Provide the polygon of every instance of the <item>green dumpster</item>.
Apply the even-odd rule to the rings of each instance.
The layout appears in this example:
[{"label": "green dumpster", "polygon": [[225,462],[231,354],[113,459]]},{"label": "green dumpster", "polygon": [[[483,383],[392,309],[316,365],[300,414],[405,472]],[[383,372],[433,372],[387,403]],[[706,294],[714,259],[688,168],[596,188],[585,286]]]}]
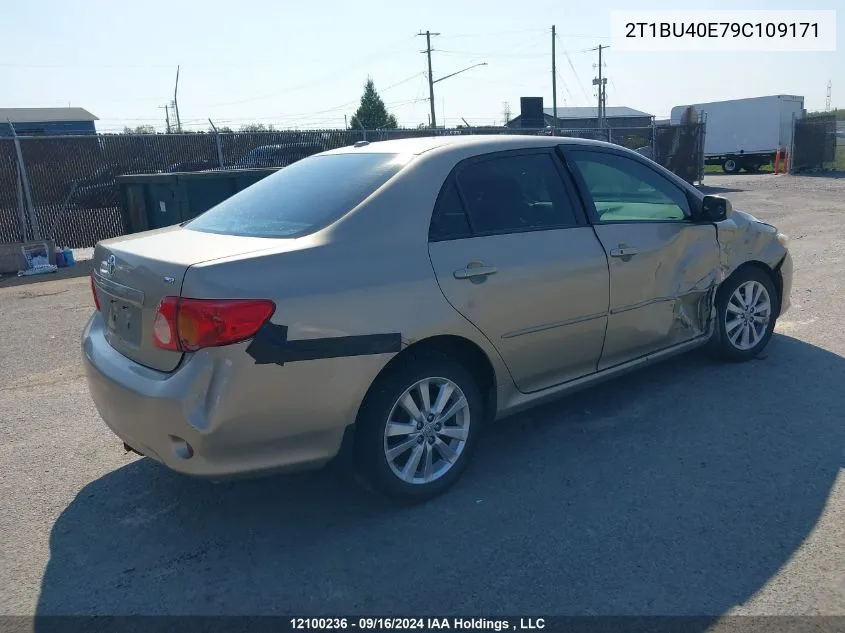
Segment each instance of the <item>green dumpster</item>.
[{"label": "green dumpster", "polygon": [[124,226],[129,234],[178,224],[194,218],[224,200],[278,170],[274,168],[259,169],[228,170],[181,173],[123,175],[116,178],[119,189]]}]

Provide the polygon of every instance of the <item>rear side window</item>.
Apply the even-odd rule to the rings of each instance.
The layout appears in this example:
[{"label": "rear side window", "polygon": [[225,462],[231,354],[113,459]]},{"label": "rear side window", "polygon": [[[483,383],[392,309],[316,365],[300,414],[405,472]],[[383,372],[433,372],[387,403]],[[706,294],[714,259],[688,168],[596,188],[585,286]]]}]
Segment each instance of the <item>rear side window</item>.
[{"label": "rear side window", "polygon": [[298,237],[317,231],[342,217],[390,179],[410,160],[409,156],[393,154],[347,153],[334,155],[313,156],[300,160],[234,195],[186,224],[185,228],[197,231],[244,236],[282,238]]},{"label": "rear side window", "polygon": [[552,157],[547,153],[533,153],[502,156],[471,163],[460,169],[457,175],[457,182],[467,206],[473,230],[477,233],[496,233],[568,227],[577,226],[574,209]]},{"label": "rear side window", "polygon": [[471,237],[471,230],[465,210],[455,185],[454,179],[450,178],[444,186],[437,200],[432,217],[429,234],[429,241],[443,241]]}]

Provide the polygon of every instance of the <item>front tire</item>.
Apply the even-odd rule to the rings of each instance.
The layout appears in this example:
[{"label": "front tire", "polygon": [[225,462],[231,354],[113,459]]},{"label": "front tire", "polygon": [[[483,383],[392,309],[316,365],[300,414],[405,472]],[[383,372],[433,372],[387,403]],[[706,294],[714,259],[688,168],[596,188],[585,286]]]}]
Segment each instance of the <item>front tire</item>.
[{"label": "front tire", "polygon": [[727,280],[719,290],[717,297],[717,339],[714,346],[717,355],[725,360],[739,362],[749,360],[761,352],[769,342],[776,322],[778,295],[771,277],[758,267],[748,267],[739,271]]},{"label": "front tire", "polygon": [[397,501],[414,503],[427,500],[442,493],[454,484],[464,472],[474,451],[484,412],[480,393],[475,379],[465,367],[445,354],[426,350],[410,353],[384,375],[379,377],[364,402],[356,422],[355,467],[368,486]]}]

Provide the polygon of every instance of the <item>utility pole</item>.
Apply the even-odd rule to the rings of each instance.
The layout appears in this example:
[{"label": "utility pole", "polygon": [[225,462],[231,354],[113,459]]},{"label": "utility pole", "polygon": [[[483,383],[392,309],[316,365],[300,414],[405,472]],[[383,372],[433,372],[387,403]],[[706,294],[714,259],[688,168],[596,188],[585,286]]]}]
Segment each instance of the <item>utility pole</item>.
[{"label": "utility pole", "polygon": [[169,134],[171,133],[171,129],[169,115],[169,108],[168,104],[163,105],[165,106],[159,106],[160,109],[164,109],[165,110],[166,122],[166,133]]},{"label": "utility pole", "polygon": [[510,122],[511,116],[511,111],[510,107],[509,102],[503,102],[503,109],[504,127]]},{"label": "utility pole", "polygon": [[825,112],[830,111],[831,107],[832,95],[832,82],[833,81],[829,80],[827,86],[825,106]]},{"label": "utility pole", "polygon": [[599,45],[596,50],[598,50],[598,78],[593,79],[593,85],[597,86],[598,96],[598,110],[597,115],[599,128],[603,130],[605,121],[606,91],[607,78],[603,77],[602,56],[602,50],[610,47]]},{"label": "utility pole", "polygon": [[434,83],[432,69],[431,52],[432,52],[430,39],[432,35],[438,36],[440,33],[432,33],[428,30],[424,33],[420,32],[418,35],[426,35],[426,50],[421,52],[427,53],[428,74],[428,78],[430,98],[430,111],[431,127],[436,129],[436,120],[434,94]]},{"label": "utility pole", "polygon": [[557,102],[556,79],[556,62],[555,43],[556,37],[555,24],[552,27],[552,85],[553,107],[553,123],[552,128],[553,136],[556,132],[557,122]]},{"label": "utility pole", "polygon": [[180,133],[182,132],[181,123],[179,114],[178,103],[178,86],[180,65],[177,65],[176,83],[175,84],[173,106],[174,106],[176,121],[177,132]]}]

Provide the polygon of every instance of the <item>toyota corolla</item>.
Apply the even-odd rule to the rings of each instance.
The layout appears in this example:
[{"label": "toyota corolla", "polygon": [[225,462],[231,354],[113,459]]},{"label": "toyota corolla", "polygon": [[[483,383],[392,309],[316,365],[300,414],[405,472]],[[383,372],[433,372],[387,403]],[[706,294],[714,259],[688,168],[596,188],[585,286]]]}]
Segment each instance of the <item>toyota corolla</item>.
[{"label": "toyota corolla", "polygon": [[621,373],[704,345],[729,362],[751,359],[768,344],[777,318],[788,308],[793,267],[784,236],[773,227],[731,207],[727,199],[706,195],[639,154],[607,143],[538,136],[471,136],[365,143],[308,157],[275,173],[185,224],[99,242],[91,282],[97,309],[84,332],[82,346],[91,394],[102,418],[126,446],[181,473],[214,478],[318,466],[347,451],[355,468],[372,487],[399,500],[422,500],[444,491],[463,474],[485,425],[530,406]]}]

